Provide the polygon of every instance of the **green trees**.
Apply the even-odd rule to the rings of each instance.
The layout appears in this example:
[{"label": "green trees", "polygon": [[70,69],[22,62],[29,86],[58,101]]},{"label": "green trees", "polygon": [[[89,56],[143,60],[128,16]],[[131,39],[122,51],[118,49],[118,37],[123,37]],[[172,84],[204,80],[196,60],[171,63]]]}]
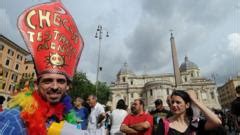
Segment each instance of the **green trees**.
[{"label": "green trees", "polygon": [[[73,77],[72,86],[69,91],[69,95],[73,98],[77,97],[78,96],[84,99],[86,99],[88,95],[92,94],[96,94],[96,86],[90,82],[91,81],[87,79],[86,74],[81,72],[77,72]],[[98,101],[103,104],[106,104],[110,96],[110,90],[106,83],[99,82],[98,91],[97,93]]]}]

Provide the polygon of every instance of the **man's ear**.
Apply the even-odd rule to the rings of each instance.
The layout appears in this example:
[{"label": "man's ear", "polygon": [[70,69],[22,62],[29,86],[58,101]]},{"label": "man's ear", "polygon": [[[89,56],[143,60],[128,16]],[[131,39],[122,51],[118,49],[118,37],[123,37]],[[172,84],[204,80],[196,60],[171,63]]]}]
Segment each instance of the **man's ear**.
[{"label": "man's ear", "polygon": [[69,87],[71,86],[67,85],[66,90],[67,91],[71,88]]},{"label": "man's ear", "polygon": [[34,90],[38,90],[38,85],[35,81],[34,84]]}]

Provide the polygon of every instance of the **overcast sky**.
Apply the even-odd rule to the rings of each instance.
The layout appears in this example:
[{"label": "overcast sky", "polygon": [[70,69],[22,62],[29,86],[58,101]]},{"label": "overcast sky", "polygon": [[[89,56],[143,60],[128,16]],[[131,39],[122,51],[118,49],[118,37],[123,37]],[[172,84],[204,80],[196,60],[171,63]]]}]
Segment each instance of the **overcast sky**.
[{"label": "overcast sky", "polygon": [[[100,74],[100,81],[112,82],[116,80],[116,74],[126,61],[129,67],[137,74],[142,74],[146,72],[149,74],[154,74],[173,73],[170,45],[170,29],[174,29],[174,35],[177,49],[179,64],[184,61],[184,56],[187,55],[191,61],[198,65],[201,71],[201,75],[207,77],[211,77],[211,74],[215,74],[219,84],[223,83],[228,78],[240,72],[240,0],[153,0],[61,0],[75,20],[81,34],[85,42],[85,46],[78,67],[78,71],[86,72],[89,79],[94,83],[96,79],[96,71],[98,51],[98,39],[94,38],[97,27],[100,23],[109,32],[110,37],[102,39],[102,44],[100,64],[103,68]],[[47,0],[0,0],[0,33],[12,40],[17,44],[26,49],[25,45],[16,26],[17,18],[22,11],[28,7],[32,6],[39,3],[48,2]]]}]

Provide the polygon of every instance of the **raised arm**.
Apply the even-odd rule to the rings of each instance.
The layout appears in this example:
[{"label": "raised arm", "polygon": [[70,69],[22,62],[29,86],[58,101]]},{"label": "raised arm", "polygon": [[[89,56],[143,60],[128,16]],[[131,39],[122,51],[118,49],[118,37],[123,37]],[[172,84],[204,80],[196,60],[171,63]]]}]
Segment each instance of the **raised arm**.
[{"label": "raised arm", "polygon": [[209,109],[201,102],[197,100],[197,97],[194,91],[192,90],[190,90],[186,92],[189,94],[189,95],[191,99],[193,104],[194,104],[203,112],[205,116],[207,121],[206,122],[204,126],[205,130],[207,130],[215,128],[221,126],[222,122],[221,121],[215,113],[214,113]]}]

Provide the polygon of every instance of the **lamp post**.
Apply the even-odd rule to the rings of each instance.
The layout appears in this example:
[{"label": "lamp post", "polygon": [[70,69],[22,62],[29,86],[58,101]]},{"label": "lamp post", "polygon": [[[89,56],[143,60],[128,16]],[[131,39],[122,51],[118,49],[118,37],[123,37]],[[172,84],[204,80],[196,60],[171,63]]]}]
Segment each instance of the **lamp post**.
[{"label": "lamp post", "polygon": [[106,34],[106,37],[109,37],[108,31],[107,31],[104,29],[103,29],[102,25],[98,25],[97,30],[95,35],[95,39],[96,37],[99,41],[98,56],[97,67],[96,82],[96,97],[97,95],[98,87],[99,83],[98,78],[99,80],[99,71],[102,70],[102,67],[99,66],[100,62],[101,48],[101,43],[103,31],[105,30]]}]

